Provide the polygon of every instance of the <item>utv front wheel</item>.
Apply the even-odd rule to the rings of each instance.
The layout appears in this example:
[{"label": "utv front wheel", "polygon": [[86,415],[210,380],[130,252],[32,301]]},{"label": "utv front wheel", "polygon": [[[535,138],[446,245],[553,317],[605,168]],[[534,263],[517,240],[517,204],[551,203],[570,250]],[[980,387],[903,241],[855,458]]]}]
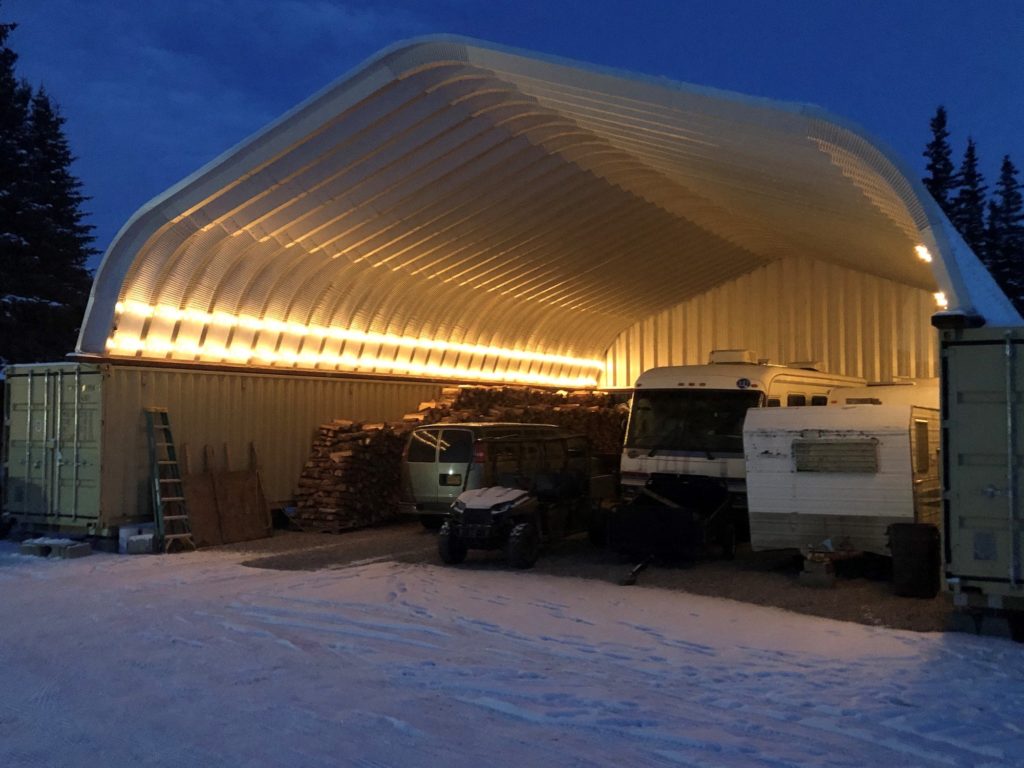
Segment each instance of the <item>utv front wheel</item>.
[{"label": "utv front wheel", "polygon": [[438,549],[441,560],[446,564],[453,565],[461,563],[466,559],[468,549],[466,545],[453,530],[452,525],[449,521],[445,521],[441,527],[438,536]]},{"label": "utv front wheel", "polygon": [[527,569],[532,567],[536,562],[539,556],[540,542],[536,526],[531,522],[523,522],[516,525],[511,531],[507,544],[507,558],[510,565],[517,569]]}]

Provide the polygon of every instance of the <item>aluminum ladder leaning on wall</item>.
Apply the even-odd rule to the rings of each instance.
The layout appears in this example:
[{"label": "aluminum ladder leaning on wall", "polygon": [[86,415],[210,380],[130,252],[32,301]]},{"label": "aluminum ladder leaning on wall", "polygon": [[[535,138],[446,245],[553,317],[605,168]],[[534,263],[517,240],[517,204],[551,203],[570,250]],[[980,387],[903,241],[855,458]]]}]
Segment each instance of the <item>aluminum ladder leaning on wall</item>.
[{"label": "aluminum ladder leaning on wall", "polygon": [[155,407],[144,408],[146,420],[151,470],[151,487],[156,535],[155,548],[167,552],[186,546],[196,549],[187,509],[181,472],[174,445],[167,409]]}]

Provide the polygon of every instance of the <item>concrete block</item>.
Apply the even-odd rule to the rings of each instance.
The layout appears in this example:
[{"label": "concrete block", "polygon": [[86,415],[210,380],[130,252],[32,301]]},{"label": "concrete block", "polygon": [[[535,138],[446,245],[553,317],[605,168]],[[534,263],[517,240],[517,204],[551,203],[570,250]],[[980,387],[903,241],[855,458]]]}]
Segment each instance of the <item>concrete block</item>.
[{"label": "concrete block", "polygon": [[835,586],[835,570],[832,563],[826,560],[822,561],[807,559],[804,562],[804,569],[799,575],[800,584],[807,586],[822,588],[830,588]]},{"label": "concrete block", "polygon": [[91,555],[92,551],[91,545],[85,542],[81,542],[68,545],[57,549],[57,553],[61,558],[68,559],[73,559]]},{"label": "concrete block", "polygon": [[126,545],[126,554],[151,554],[154,550],[154,535],[150,533],[131,536],[127,538]]},{"label": "concrete block", "polygon": [[53,549],[50,545],[42,544],[31,540],[20,543],[19,550],[21,554],[43,557],[48,557]]},{"label": "concrete block", "polygon": [[119,527],[118,532],[118,552],[121,554],[129,553],[127,545],[130,537],[148,534],[152,534],[155,530],[155,523],[138,523],[140,524],[124,525]]}]

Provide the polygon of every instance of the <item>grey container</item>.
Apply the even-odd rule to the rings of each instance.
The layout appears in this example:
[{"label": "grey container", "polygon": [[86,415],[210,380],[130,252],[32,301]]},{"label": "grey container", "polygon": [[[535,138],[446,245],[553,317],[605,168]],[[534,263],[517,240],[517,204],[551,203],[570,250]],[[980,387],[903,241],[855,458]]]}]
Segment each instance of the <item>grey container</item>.
[{"label": "grey container", "polygon": [[1024,611],[1024,575],[1021,556],[1024,549],[1024,513],[1021,502],[1020,476],[1024,462],[1024,328],[981,328],[944,329],[940,335],[943,371],[941,397],[943,433],[944,518],[946,575],[953,593],[954,604],[960,608]]}]

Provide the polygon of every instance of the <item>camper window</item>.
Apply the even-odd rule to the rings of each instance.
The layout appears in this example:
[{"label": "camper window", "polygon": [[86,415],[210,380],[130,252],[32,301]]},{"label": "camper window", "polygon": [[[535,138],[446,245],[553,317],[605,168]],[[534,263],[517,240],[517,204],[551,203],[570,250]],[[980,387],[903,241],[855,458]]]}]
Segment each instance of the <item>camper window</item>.
[{"label": "camper window", "polygon": [[802,406],[806,405],[806,396],[803,394],[789,394],[787,397],[787,406]]},{"label": "camper window", "polygon": [[813,406],[826,406],[828,403],[828,395],[812,395],[810,404]]}]

